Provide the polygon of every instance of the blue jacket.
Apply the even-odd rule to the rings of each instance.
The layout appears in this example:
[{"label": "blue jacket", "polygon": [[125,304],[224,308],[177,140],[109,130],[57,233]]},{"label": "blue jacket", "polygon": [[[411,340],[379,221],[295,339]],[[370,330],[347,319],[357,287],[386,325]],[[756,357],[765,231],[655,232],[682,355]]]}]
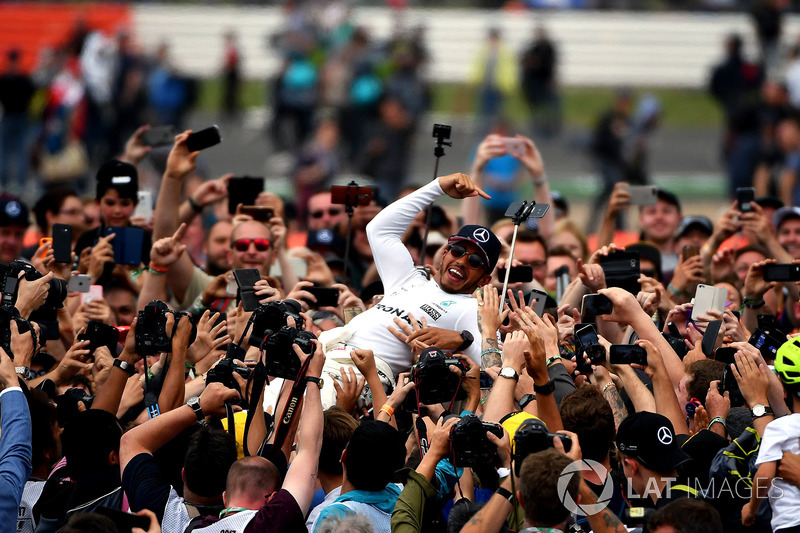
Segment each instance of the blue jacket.
[{"label": "blue jacket", "polygon": [[0,409],[2,413],[0,417],[0,524],[5,524],[4,528],[13,524],[11,531],[15,530],[19,506],[25,485],[32,472],[32,425],[28,406],[25,396],[20,388],[15,387],[3,391],[0,395]]}]

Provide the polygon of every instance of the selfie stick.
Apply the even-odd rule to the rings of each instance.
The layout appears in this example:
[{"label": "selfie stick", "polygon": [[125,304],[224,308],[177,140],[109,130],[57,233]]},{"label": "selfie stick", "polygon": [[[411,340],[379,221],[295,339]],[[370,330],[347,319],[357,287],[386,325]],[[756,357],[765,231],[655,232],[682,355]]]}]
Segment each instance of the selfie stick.
[{"label": "selfie stick", "polygon": [[[444,141],[450,138],[451,126],[439,124],[434,124],[433,131],[433,137],[436,138],[436,145],[434,149],[435,161],[433,180],[438,179],[438,170],[440,158],[445,155],[443,146],[452,147],[452,143]],[[419,260],[420,266],[426,266],[424,261],[428,236],[430,230],[431,220],[431,213],[432,203],[426,207],[426,225],[419,254],[420,258]]]},{"label": "selfie stick", "polygon": [[518,231],[520,225],[528,219],[536,203],[535,201],[527,202],[528,201],[523,201],[518,210],[511,216],[514,227],[512,238],[510,254],[506,266],[506,272],[500,299],[500,303],[499,314],[502,314],[505,301],[505,296],[507,290],[515,246],[516,239]]}]

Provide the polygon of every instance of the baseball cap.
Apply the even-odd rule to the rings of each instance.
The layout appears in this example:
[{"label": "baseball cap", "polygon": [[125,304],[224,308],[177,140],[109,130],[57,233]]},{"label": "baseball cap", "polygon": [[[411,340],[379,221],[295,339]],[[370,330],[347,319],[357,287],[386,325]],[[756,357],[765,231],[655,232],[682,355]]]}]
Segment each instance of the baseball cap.
[{"label": "baseball cap", "polygon": [[755,198],[754,202],[763,208],[772,208],[777,210],[781,208],[785,205],[783,201],[778,197],[773,195],[766,195],[756,198]]},{"label": "baseball cap", "polygon": [[489,272],[493,271],[499,258],[502,249],[502,245],[500,241],[491,230],[483,226],[477,225],[466,225],[461,228],[458,233],[452,236],[448,239],[448,243],[463,241],[469,241],[478,247],[483,253],[487,262]]},{"label": "baseball cap", "polygon": [[680,224],[676,233],[676,239],[684,235],[689,231],[693,229],[699,229],[705,232],[709,237],[713,232],[713,225],[708,217],[702,216],[684,216],[682,219]]},{"label": "baseball cap", "polygon": [[137,200],[138,184],[138,173],[136,167],[132,164],[114,159],[103,164],[99,169],[96,176],[97,182],[96,197],[99,201],[109,189],[114,189],[118,191],[120,197]]},{"label": "baseball cap", "polygon": [[669,204],[673,205],[681,212],[681,205],[679,200],[675,194],[666,190],[661,188],[657,188],[656,193],[657,199],[665,202]]},{"label": "baseball cap", "polygon": [[682,451],[671,422],[664,415],[648,412],[638,412],[629,416],[621,422],[617,431],[617,446],[622,453],[638,460],[647,467],[657,472],[667,472],[673,470],[679,465],[691,459],[689,455]]},{"label": "baseball cap", "polygon": [[322,230],[311,231],[308,233],[306,247],[314,251],[331,251],[342,255],[344,251],[344,243],[342,238],[335,232],[329,229],[320,229]]},{"label": "baseball cap", "polygon": [[29,224],[29,211],[26,205],[16,196],[8,194],[2,194],[0,197],[0,227],[14,226],[27,227]]},{"label": "baseball cap", "polygon": [[794,206],[786,206],[777,210],[773,215],[773,224],[775,228],[779,228],[786,220],[800,218],[800,207]]}]

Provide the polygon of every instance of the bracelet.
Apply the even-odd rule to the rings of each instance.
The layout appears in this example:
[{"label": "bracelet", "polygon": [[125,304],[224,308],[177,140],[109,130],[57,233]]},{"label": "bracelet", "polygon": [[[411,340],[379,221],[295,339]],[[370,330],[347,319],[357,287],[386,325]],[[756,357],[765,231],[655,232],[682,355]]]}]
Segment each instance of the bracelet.
[{"label": "bracelet", "polygon": [[501,468],[497,468],[497,474],[499,479],[502,479],[507,477],[512,474],[510,468],[500,467]]},{"label": "bracelet", "polygon": [[148,266],[148,271],[155,274],[164,274],[168,272],[169,268],[170,267],[162,268],[164,267],[159,267],[155,265],[151,261]]},{"label": "bracelet", "polygon": [[608,383],[603,387],[602,392],[603,396],[609,388],[609,387],[613,387],[616,388],[615,383],[614,385],[613,381]]},{"label": "bracelet", "polygon": [[743,297],[742,303],[745,308],[752,309],[759,309],[765,305],[765,301],[763,297],[756,299],[752,299],[747,297]]},{"label": "bracelet", "polygon": [[385,404],[380,408],[380,412],[385,412],[390,418],[394,415],[395,409],[388,404]]},{"label": "bracelet", "polygon": [[507,489],[503,487],[498,487],[495,492],[495,493],[499,495],[509,502],[510,503],[512,502],[513,498],[513,496],[512,492]]},{"label": "bracelet", "polygon": [[667,288],[671,292],[675,295],[678,296],[690,296],[690,293],[686,292],[688,291],[680,290],[675,287],[670,283]]},{"label": "bracelet", "polygon": [[546,366],[548,367],[552,364],[558,361],[560,361],[562,360],[561,356],[555,356],[548,358],[546,361]]},{"label": "bracelet", "polygon": [[502,355],[502,351],[497,348],[491,347],[492,348],[488,348],[481,351],[481,357],[490,353],[495,353],[501,355]]},{"label": "bracelet", "polygon": [[543,185],[547,183],[547,179],[546,177],[542,177],[542,178],[532,181],[533,185],[535,186],[539,186]]},{"label": "bracelet", "polygon": [[713,424],[718,423],[722,424],[726,432],[727,432],[727,428],[725,420],[722,417],[718,416],[712,419],[709,424],[707,428],[708,429],[710,430],[713,425]]},{"label": "bracelet", "polygon": [[198,213],[202,212],[203,208],[203,207],[198,204],[190,195],[187,199],[189,203],[191,208],[197,213]]}]

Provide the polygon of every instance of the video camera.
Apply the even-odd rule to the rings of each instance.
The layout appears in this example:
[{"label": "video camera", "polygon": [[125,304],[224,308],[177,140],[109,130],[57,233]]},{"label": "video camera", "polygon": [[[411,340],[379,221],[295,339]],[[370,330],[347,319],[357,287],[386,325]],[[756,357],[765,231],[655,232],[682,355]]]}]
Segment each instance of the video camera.
[{"label": "video camera", "polygon": [[[159,353],[170,352],[172,348],[172,336],[167,334],[166,329],[167,315],[172,314],[174,318],[173,331],[173,336],[182,316],[187,316],[191,323],[191,316],[188,312],[170,310],[164,302],[157,300],[153,300],[143,309],[139,311],[135,337],[137,353],[143,357],[155,355]],[[196,339],[197,331],[196,327],[192,321],[192,330],[189,340],[189,345]]]},{"label": "video camera", "polygon": [[[39,272],[31,265],[23,261],[15,260],[8,265],[0,264],[0,288],[2,288],[2,296],[0,296],[0,305],[4,308],[10,308],[16,305],[19,285],[18,274],[24,272],[25,281],[32,282],[45,276]],[[63,307],[63,303],[67,295],[67,282],[61,279],[53,277],[48,283],[48,294],[44,303],[39,309],[43,311],[54,311],[59,308]]]},{"label": "video camera", "polygon": [[[501,439],[503,435],[503,428],[498,424],[482,422],[476,415],[469,414],[464,416],[452,427],[450,432],[454,466],[461,467],[470,467],[495,463],[497,458],[497,446],[491,442],[485,434],[489,431]],[[458,418],[458,415],[448,415],[443,418],[447,420],[454,417]]]},{"label": "video camera", "polygon": [[448,366],[453,365],[461,370],[462,376],[466,374],[466,368],[459,358],[447,358],[441,350],[435,347],[430,347],[422,351],[417,363],[410,368],[410,380],[416,384],[417,394],[409,394],[406,401],[406,409],[414,412],[418,411],[416,401],[418,395],[419,403],[426,405],[448,402],[454,399],[462,399],[466,397],[466,393],[460,386],[462,378],[450,370]]},{"label": "video camera", "polygon": [[540,420],[535,418],[531,418],[526,420],[520,425],[515,434],[512,455],[514,466],[515,475],[519,476],[524,459],[530,454],[545,450],[554,446],[554,441],[556,438],[561,439],[565,452],[570,452],[572,440],[568,435],[550,433],[545,424]]}]

